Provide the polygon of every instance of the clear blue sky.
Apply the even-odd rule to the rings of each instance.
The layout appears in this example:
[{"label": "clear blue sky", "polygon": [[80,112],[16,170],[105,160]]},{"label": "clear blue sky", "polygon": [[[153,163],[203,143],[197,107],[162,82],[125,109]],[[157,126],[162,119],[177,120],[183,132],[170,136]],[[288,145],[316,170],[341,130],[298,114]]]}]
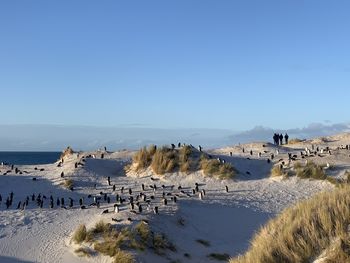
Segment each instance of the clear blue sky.
[{"label": "clear blue sky", "polygon": [[350,122],[349,112],[350,92],[350,1],[246,1],[188,0],[160,1],[17,1],[0,1],[0,107],[2,124],[49,124],[109,126],[137,125],[168,128],[178,127],[246,129],[259,125],[281,128],[301,127],[313,122]]}]

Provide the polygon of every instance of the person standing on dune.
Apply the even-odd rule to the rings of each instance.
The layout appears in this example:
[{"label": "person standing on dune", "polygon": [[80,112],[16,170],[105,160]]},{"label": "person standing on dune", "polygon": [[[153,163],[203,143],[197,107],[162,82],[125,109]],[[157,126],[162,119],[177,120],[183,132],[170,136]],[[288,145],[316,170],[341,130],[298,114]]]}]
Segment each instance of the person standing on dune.
[{"label": "person standing on dune", "polygon": [[285,141],[285,144],[288,144],[288,141],[289,137],[287,133],[286,133],[284,137]]}]

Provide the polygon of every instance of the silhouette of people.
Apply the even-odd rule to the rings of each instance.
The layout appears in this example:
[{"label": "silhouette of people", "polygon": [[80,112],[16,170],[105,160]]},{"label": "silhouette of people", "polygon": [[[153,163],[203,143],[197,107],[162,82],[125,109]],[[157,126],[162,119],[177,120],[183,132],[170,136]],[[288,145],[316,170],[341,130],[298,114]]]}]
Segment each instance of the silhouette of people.
[{"label": "silhouette of people", "polygon": [[283,143],[283,136],[281,133],[279,136],[280,145],[284,144]]},{"label": "silhouette of people", "polygon": [[288,144],[288,141],[289,137],[287,133],[286,133],[284,137],[285,141],[285,144]]},{"label": "silhouette of people", "polygon": [[273,136],[273,140],[275,145],[279,145],[279,136],[276,132]]}]

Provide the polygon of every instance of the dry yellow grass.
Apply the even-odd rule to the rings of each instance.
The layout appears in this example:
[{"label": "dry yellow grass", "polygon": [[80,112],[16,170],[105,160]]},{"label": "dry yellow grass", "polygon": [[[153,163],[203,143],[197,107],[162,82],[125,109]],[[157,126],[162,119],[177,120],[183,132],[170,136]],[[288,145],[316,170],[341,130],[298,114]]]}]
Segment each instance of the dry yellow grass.
[{"label": "dry yellow grass", "polygon": [[285,175],[285,171],[283,169],[280,165],[276,165],[271,169],[270,176],[273,177],[281,176]]},{"label": "dry yellow grass", "polygon": [[151,164],[152,170],[157,174],[163,174],[171,172],[173,172],[176,167],[177,167],[178,163],[178,155],[176,151],[166,147],[162,147],[161,149],[157,149],[153,156]]},{"label": "dry yellow grass", "polygon": [[229,179],[233,178],[236,174],[236,171],[233,166],[229,163],[222,163],[219,161],[215,159],[208,159],[206,156],[202,155],[201,158],[200,163],[200,167],[203,171],[204,175],[208,176],[212,176],[216,177],[220,179]]},{"label": "dry yellow grass", "polygon": [[326,179],[327,177],[322,167],[323,166],[318,165],[313,162],[309,161],[305,166],[298,166],[298,168],[296,168],[296,175],[301,178],[305,179],[306,178],[310,178],[322,180]]},{"label": "dry yellow grass", "polygon": [[70,155],[74,153],[73,149],[69,146],[62,152],[62,153],[60,157],[60,159],[64,159],[63,158]]},{"label": "dry yellow grass", "polygon": [[86,238],[87,234],[86,226],[83,224],[79,226],[75,231],[72,238],[73,241],[78,244],[82,243]]},{"label": "dry yellow grass", "polygon": [[91,253],[93,253],[87,248],[81,247],[77,249],[74,252],[80,257],[91,257]]},{"label": "dry yellow grass", "polygon": [[121,250],[117,250],[116,254],[115,254],[113,263],[134,263],[136,262],[132,254],[128,252]]},{"label": "dry yellow grass", "polygon": [[[79,226],[73,235],[73,240],[77,243],[81,244],[82,242],[86,242],[85,244],[93,245],[93,249],[89,250],[89,254],[96,252],[112,257],[115,262],[125,263],[134,262],[134,256],[125,250],[144,250],[147,248],[152,250],[159,255],[164,255],[166,250],[176,251],[175,246],[170,242],[167,239],[164,235],[152,232],[148,225],[142,222],[133,227],[125,227],[118,229],[110,224],[103,221],[98,221],[94,227],[87,231],[85,225]],[[87,251],[87,247],[81,247],[76,250],[76,253],[83,254]]]},{"label": "dry yellow grass", "polygon": [[204,175],[209,176],[213,176],[222,179],[229,179],[235,177],[236,171],[230,163],[222,163],[215,159],[208,159],[205,154],[201,154],[200,152],[193,149],[193,147],[187,145],[177,149],[173,149],[165,146],[158,148],[146,149],[145,147],[141,149],[134,155],[133,160],[136,170],[145,169],[149,167],[157,174],[161,175],[168,173],[179,171],[184,173],[188,173],[200,170],[203,170]]},{"label": "dry yellow grass", "polygon": [[135,153],[133,157],[133,162],[137,164],[136,169],[137,170],[139,170],[147,168],[151,163],[153,155],[155,151],[155,146],[151,145],[148,150],[146,147],[141,148],[138,152]]},{"label": "dry yellow grass", "polygon": [[70,190],[72,190],[72,189],[74,185],[74,183],[72,179],[65,179],[63,185],[64,187]]},{"label": "dry yellow grass", "polygon": [[295,144],[300,143],[304,141],[305,141],[305,140],[297,138],[292,138],[294,139],[290,139],[288,142],[288,144]]},{"label": "dry yellow grass", "polygon": [[295,206],[285,209],[282,213],[262,227],[253,239],[249,249],[245,255],[230,260],[230,263],[270,263],[281,262],[288,263],[311,262],[323,252],[331,247],[334,242],[341,242],[335,247],[339,250],[334,256],[330,251],[326,256],[330,260],[324,262],[350,262],[349,236],[348,229],[350,222],[350,187],[348,186],[342,188],[338,188],[332,192],[327,192],[319,194],[308,200],[299,202]]}]

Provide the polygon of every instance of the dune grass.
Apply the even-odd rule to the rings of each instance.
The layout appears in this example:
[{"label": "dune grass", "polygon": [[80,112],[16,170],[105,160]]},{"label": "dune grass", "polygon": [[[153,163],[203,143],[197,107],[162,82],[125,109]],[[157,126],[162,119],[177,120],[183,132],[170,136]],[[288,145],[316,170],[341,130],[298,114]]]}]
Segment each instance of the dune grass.
[{"label": "dune grass", "polygon": [[60,157],[60,159],[64,159],[63,158],[73,154],[74,152],[73,150],[69,145],[62,153]]},{"label": "dune grass", "polygon": [[236,171],[233,166],[229,163],[221,163],[219,160],[215,159],[210,159],[208,158],[204,155],[202,155],[200,161],[200,167],[203,171],[204,175],[217,177],[220,179],[232,179],[236,175]]},{"label": "dune grass", "polygon": [[166,173],[173,172],[174,170],[178,165],[178,155],[176,151],[164,146],[160,149],[157,149],[154,154],[152,160],[151,165],[152,169],[156,174],[160,174],[161,175]]},{"label": "dune grass", "polygon": [[[325,251],[330,250],[326,254],[327,262],[350,262],[349,237],[348,228],[350,221],[350,187],[346,186],[341,188],[337,188],[332,192],[326,192],[319,194],[308,200],[299,202],[294,206],[286,209],[275,218],[271,220],[263,227],[259,231],[252,240],[251,245],[246,254],[230,260],[230,263],[262,263],[283,262],[287,263],[304,262],[311,262]],[[334,242],[340,242],[336,247],[339,251],[334,255],[331,253]]]},{"label": "dune grass", "polygon": [[92,256],[91,252],[92,253],[88,248],[81,247],[77,249],[74,252],[80,257],[90,257]]},{"label": "dune grass", "polygon": [[347,169],[344,174],[345,176],[345,182],[348,184],[350,184],[350,173]]},{"label": "dune grass", "polygon": [[81,242],[85,241],[87,234],[87,230],[85,225],[83,224],[79,226],[75,231],[72,238],[73,241],[78,244],[83,243]]},{"label": "dune grass", "polygon": [[236,171],[232,165],[228,163],[222,163],[215,159],[209,159],[206,154],[202,154],[189,145],[185,145],[177,149],[173,149],[166,146],[159,148],[152,146],[148,149],[145,147],[140,149],[133,157],[134,166],[137,171],[151,167],[155,173],[161,175],[178,171],[189,174],[187,173],[203,170],[204,176],[213,176],[222,179],[228,179],[232,178],[236,175]]},{"label": "dune grass", "polygon": [[138,171],[144,169],[146,169],[150,165],[154,154],[156,150],[156,146],[155,145],[151,145],[148,149],[145,147],[142,148],[134,154],[133,158],[133,162],[137,164],[136,169]]},{"label": "dune grass", "polygon": [[115,255],[113,263],[134,263],[136,262],[132,254],[128,252],[121,250],[117,250],[116,254]]},{"label": "dune grass", "polygon": [[297,166],[300,168],[296,168],[296,175],[301,178],[303,179],[307,178],[311,178],[315,179],[322,180],[326,179],[327,177],[322,167],[323,166],[318,165],[313,162],[309,161],[304,167],[302,166]]},{"label": "dune grass", "polygon": [[276,165],[274,166],[273,166],[270,173],[270,177],[274,177],[281,176],[287,175],[286,174],[283,168],[282,169],[280,165]]},{"label": "dune grass", "polygon": [[297,144],[305,141],[305,139],[294,138],[289,140],[288,139],[288,144],[292,144],[290,145],[294,144]]},{"label": "dune grass", "polygon": [[65,179],[63,183],[63,186],[67,189],[72,190],[74,185],[74,183],[72,179]]},{"label": "dune grass", "polygon": [[149,249],[160,255],[164,255],[167,250],[176,251],[175,246],[162,234],[154,233],[147,224],[141,222],[133,227],[123,227],[118,229],[110,224],[103,221],[99,221],[92,228],[87,231],[85,225],[79,226],[73,235],[72,240],[77,243],[80,244],[84,242],[93,246],[93,251],[94,251],[113,258],[115,262],[134,262],[133,255],[127,251],[131,250],[142,250]]},{"label": "dune grass", "polygon": [[166,250],[169,250],[175,252],[176,250],[176,248],[173,243],[172,244],[164,234],[156,233],[152,236],[152,240],[153,248],[156,254],[163,255],[164,255]]}]

